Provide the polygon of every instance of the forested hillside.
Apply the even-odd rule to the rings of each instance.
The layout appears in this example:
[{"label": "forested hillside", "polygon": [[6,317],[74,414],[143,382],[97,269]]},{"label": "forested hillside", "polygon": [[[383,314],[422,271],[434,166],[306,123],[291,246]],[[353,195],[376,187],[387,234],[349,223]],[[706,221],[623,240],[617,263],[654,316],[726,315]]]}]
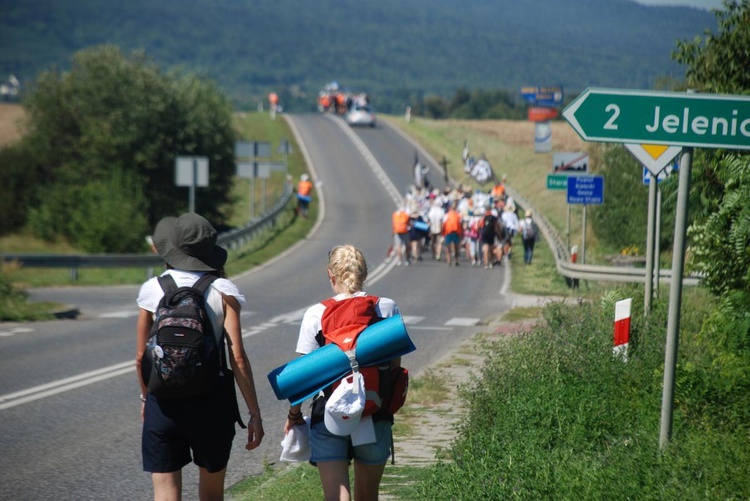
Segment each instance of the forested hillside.
[{"label": "forested hillside", "polygon": [[541,0],[533,2],[513,0],[380,0],[374,3],[349,0],[180,0],[112,2],[101,0],[29,0],[0,3],[0,80],[12,74],[28,85],[40,71],[54,67],[66,70],[75,51],[110,42],[125,51],[142,48],[162,68],[180,67],[192,72],[199,70],[218,82],[236,106],[248,108],[272,90],[279,92],[288,110],[313,105],[314,95],[326,81],[335,80],[355,91],[364,90],[377,97],[380,110],[403,105],[424,94],[451,95],[457,87],[516,90],[522,85],[560,85],[574,93],[592,85],[629,88],[652,88],[660,76],[684,77],[683,69],[669,60],[677,40],[690,40],[717,24],[711,12],[679,7],[647,7],[628,0]]}]

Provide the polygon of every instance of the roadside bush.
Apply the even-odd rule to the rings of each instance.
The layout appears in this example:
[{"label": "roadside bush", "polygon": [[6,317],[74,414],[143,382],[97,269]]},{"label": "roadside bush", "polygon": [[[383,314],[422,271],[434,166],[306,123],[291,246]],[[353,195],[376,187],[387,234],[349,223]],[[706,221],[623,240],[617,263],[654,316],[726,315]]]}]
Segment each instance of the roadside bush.
[{"label": "roadside bush", "polygon": [[144,237],[149,231],[145,199],[132,175],[115,170],[108,179],[92,180],[82,186],[54,186],[49,188],[47,197],[40,205],[31,210],[28,219],[30,228],[43,239],[54,240],[58,235],[63,235],[76,243],[79,249],[92,253],[115,253],[138,252],[146,249]]},{"label": "roadside bush", "polygon": [[13,145],[0,149],[0,163],[3,181],[0,185],[0,212],[3,216],[0,220],[0,235],[17,230],[24,224],[28,206],[29,191],[27,187],[33,184],[34,178],[29,170],[25,161],[25,155],[19,146]]},{"label": "roadside bush", "polygon": [[[20,143],[19,164],[23,166],[23,184],[18,184],[18,198],[28,202],[29,225],[37,235],[48,240],[65,238],[78,247],[93,252],[118,252],[138,250],[142,247],[143,229],[166,215],[175,215],[187,210],[186,188],[174,186],[175,157],[183,155],[206,156],[209,160],[209,185],[201,189],[194,209],[218,225],[224,224],[227,218],[219,209],[231,203],[229,194],[234,174],[234,132],[230,105],[215,83],[196,75],[163,72],[140,51],[125,55],[116,46],[99,46],[76,52],[69,72],[51,70],[41,74],[25,98],[29,121],[28,132]],[[118,227],[134,233],[135,243],[116,231]],[[119,172],[129,174],[123,186],[117,187]],[[145,213],[147,222],[129,216],[138,211]],[[26,216],[26,210],[13,213],[17,217]],[[134,199],[133,193],[143,194]]]},{"label": "roadside bush", "polygon": [[12,268],[16,265],[10,264],[3,264],[0,267],[0,322],[7,321],[25,321],[50,319],[53,315],[46,310],[47,304],[36,305],[25,302],[28,296],[26,292],[14,286],[7,273],[7,268]]},{"label": "roadside bush", "polygon": [[[552,304],[543,311],[546,323],[527,335],[520,335],[491,345],[480,378],[462,395],[470,411],[452,448],[452,462],[442,462],[433,468],[420,493],[424,499],[623,499],[665,499],[744,498],[750,495],[750,453],[747,449],[747,426],[735,421],[710,422],[711,406],[700,406],[703,396],[678,387],[672,441],[664,453],[658,446],[667,306],[664,300],[655,304],[647,323],[639,311],[640,288],[632,288],[608,294],[599,304]],[[612,354],[614,301],[627,296],[633,297],[631,344],[627,363]],[[682,330],[686,346],[691,347],[712,303],[703,297],[685,306]],[[718,377],[709,384],[714,387],[729,383]],[[680,358],[681,370],[685,364],[702,362]],[[735,408],[744,402],[726,402],[726,407]],[[694,411],[688,414],[682,410],[687,406]]]}]

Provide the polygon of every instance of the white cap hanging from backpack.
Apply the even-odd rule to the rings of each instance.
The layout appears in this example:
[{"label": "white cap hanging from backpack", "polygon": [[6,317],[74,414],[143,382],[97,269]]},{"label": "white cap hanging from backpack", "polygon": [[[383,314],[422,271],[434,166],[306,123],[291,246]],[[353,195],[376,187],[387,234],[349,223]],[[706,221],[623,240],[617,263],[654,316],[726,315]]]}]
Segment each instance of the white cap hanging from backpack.
[{"label": "white cap hanging from backpack", "polygon": [[331,395],[325,406],[324,423],[329,432],[336,435],[343,436],[351,435],[359,424],[365,407],[366,398],[363,378],[360,372],[356,371],[350,376],[345,377]]}]

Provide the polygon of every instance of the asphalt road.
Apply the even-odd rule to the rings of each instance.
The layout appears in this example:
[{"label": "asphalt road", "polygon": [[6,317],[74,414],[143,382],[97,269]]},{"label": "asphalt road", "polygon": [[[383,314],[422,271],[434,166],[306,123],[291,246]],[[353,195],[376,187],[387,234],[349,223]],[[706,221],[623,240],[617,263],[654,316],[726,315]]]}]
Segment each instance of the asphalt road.
[{"label": "asphalt road", "polygon": [[[237,436],[227,476],[227,486],[262,471],[265,463],[277,463],[287,402],[276,400],[265,375],[293,358],[300,319],[305,308],[331,294],[325,271],[327,252],[335,245],[349,242],[363,249],[371,272],[365,290],[374,295],[391,297],[398,303],[417,351],[403,358],[404,365],[415,373],[443,357],[467,337],[481,329],[481,322],[508,309],[506,268],[487,270],[466,265],[452,267],[427,259],[410,267],[396,267],[385,258],[390,242],[390,215],[411,181],[416,146],[391,126],[381,123],[374,129],[350,129],[343,121],[329,115],[288,116],[319,187],[314,203],[321,204],[321,220],[309,237],[265,265],[233,278],[248,300],[242,315],[243,333],[256,379],[266,432],[264,443],[256,452],[244,451],[245,436]],[[77,319],[25,324],[0,324],[0,500],[146,500],[152,497],[149,474],[142,472],[140,454],[140,405],[133,361],[135,345],[136,286],[113,287],[71,287],[32,290],[31,298],[77,304],[82,314]],[[184,469],[184,500],[197,499],[197,468],[192,465]],[[439,167],[431,163],[430,178],[439,188],[443,177]]]}]

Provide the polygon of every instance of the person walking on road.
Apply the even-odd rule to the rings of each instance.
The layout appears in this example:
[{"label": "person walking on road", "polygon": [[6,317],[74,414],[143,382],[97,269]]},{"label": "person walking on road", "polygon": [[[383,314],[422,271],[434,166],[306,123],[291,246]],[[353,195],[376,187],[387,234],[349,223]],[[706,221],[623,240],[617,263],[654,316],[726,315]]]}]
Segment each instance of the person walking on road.
[{"label": "person walking on road", "polygon": [[[251,366],[244,348],[240,323],[240,310],[245,301],[235,284],[222,275],[228,252],[216,244],[217,232],[207,220],[194,213],[185,213],[178,217],[167,217],[158,222],[152,239],[153,245],[165,262],[167,270],[159,277],[151,278],[141,286],[137,299],[139,310],[137,323],[136,366],[141,395],[142,439],[142,457],[144,470],[151,473],[155,500],[176,501],[182,498],[182,468],[193,460],[199,468],[199,499],[204,500],[223,500],[225,474],[235,434],[235,422],[242,424],[235,391],[235,381],[250,414],[246,450],[253,450],[261,444],[264,432]],[[231,371],[220,367],[218,381],[206,396],[163,398],[150,393],[144,375],[150,368],[150,360],[146,356],[147,344],[154,325],[154,315],[164,293],[160,281],[171,281],[178,287],[191,287],[204,275],[215,275],[205,294],[206,311],[220,350],[224,350],[224,339],[228,348]],[[158,344],[153,349],[154,355],[162,359],[164,351]]]},{"label": "person walking on road", "polygon": [[500,259],[495,252],[496,248],[496,241],[502,238],[503,231],[500,222],[490,206],[486,210],[482,218],[481,224],[482,262],[484,269],[488,269],[493,267],[495,261],[499,261]]},{"label": "person walking on road", "polygon": [[533,219],[533,212],[530,208],[525,211],[525,219],[519,223],[520,231],[524,248],[524,260],[525,264],[530,265],[533,258],[534,247],[537,239],[538,231],[537,225]]},{"label": "person walking on road", "polygon": [[303,218],[307,218],[309,213],[309,205],[311,201],[313,184],[309,179],[309,175],[305,173],[300,176],[300,180],[297,186],[297,197],[298,201],[297,210],[297,214],[302,216]]},{"label": "person walking on road", "polygon": [[[349,468],[350,460],[354,461],[354,499],[358,501],[378,500],[380,484],[387,460],[391,453],[393,416],[387,413],[378,412],[372,415],[372,423],[362,422],[354,431],[359,433],[359,428],[369,426],[374,442],[355,444],[354,435],[338,429],[329,429],[329,424],[324,417],[326,401],[330,396],[317,396],[313,401],[310,423],[309,438],[311,453],[310,461],[317,466],[325,499],[347,501],[351,499]],[[361,250],[351,245],[342,245],[333,248],[329,254],[327,270],[330,285],[334,293],[333,300],[339,302],[368,295],[362,290],[368,274],[366,260]],[[317,334],[323,331],[323,316],[327,306],[321,302],[305,310],[295,351],[302,356],[322,347]],[[374,305],[375,315],[381,319],[399,314],[399,309],[392,299],[380,297]],[[284,430],[285,436],[295,425],[306,425],[301,409],[302,403],[290,407]],[[401,357],[389,361],[391,370],[400,367]]]},{"label": "person walking on road", "polygon": [[397,266],[404,264],[408,267],[410,259],[409,257],[410,241],[409,233],[410,227],[410,218],[409,214],[404,207],[399,207],[392,215],[392,225],[393,247],[397,257]]},{"label": "person walking on road", "polygon": [[504,208],[501,217],[504,231],[503,234],[503,247],[502,251],[504,256],[509,260],[512,256],[512,247],[513,239],[518,232],[519,222],[516,212],[516,206],[512,203],[507,203]]},{"label": "person walking on road", "polygon": [[462,220],[461,216],[456,210],[453,202],[448,204],[448,209],[443,219],[443,226],[444,244],[446,256],[446,261],[450,267],[454,261],[456,266],[459,266],[460,245],[462,238]]},{"label": "person walking on road", "polygon": [[430,247],[432,251],[433,258],[436,260],[440,260],[442,247],[442,224],[445,213],[445,211],[439,198],[433,197],[427,215],[430,228]]}]

